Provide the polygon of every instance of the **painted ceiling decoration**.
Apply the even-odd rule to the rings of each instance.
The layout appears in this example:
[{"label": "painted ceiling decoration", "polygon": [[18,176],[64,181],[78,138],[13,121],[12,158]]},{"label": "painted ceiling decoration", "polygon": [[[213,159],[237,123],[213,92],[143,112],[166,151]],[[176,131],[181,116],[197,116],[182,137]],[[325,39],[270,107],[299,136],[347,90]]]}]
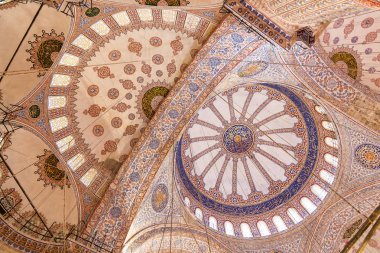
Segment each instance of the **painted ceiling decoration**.
[{"label": "painted ceiling decoration", "polygon": [[[306,1],[284,0],[269,1],[173,0],[94,1],[77,4],[66,1],[25,2],[0,0],[1,34],[7,35],[0,45],[0,252],[219,252],[257,253],[276,252],[370,252],[380,246],[377,223],[380,200],[380,159],[379,32],[380,6],[378,0]],[[316,43],[309,46],[296,40],[297,31],[308,28]]]}]

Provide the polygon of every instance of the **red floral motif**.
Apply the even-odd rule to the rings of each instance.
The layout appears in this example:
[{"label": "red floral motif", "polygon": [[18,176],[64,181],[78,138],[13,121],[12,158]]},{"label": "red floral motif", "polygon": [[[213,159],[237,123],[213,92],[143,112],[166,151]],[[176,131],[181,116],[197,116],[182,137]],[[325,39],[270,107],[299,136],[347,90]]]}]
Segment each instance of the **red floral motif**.
[{"label": "red floral motif", "polygon": [[327,32],[326,31],[323,37],[323,42],[327,44],[328,45],[329,45],[329,41],[330,41],[331,34]]},{"label": "red floral motif", "polygon": [[130,145],[132,149],[137,143],[139,139],[140,138],[134,138],[130,141]]},{"label": "red floral motif", "polygon": [[176,71],[176,69],[175,60],[172,60],[171,63],[170,62],[167,66],[168,75],[169,77],[175,73]]},{"label": "red floral motif", "polygon": [[170,44],[170,45],[173,50],[173,54],[176,55],[183,50],[184,47],[181,41],[180,42],[181,38],[178,36],[177,35],[176,40],[173,40]]},{"label": "red floral motif", "polygon": [[138,42],[135,42],[134,39],[130,38],[128,41],[130,42],[128,48],[129,51],[136,54],[137,56],[141,56],[142,44]]},{"label": "red floral motif", "polygon": [[372,82],[378,87],[380,87],[380,78],[376,78],[378,79],[371,79]]},{"label": "red floral motif", "polygon": [[163,76],[163,72],[161,70],[157,70],[156,73],[157,76],[159,77]]},{"label": "red floral motif", "polygon": [[111,121],[111,125],[115,128],[120,128],[122,125],[122,119],[118,117],[114,117]]},{"label": "red floral motif", "polygon": [[371,32],[367,34],[365,39],[365,43],[369,43],[375,41],[377,37],[377,32]]},{"label": "red floral motif", "polygon": [[99,87],[96,85],[90,85],[87,90],[88,95],[92,97],[97,95],[99,92]]},{"label": "red floral motif", "polygon": [[369,17],[365,19],[361,22],[361,27],[363,28],[367,28],[371,27],[374,23],[374,19],[371,17]]},{"label": "red floral motif", "polygon": [[135,73],[136,69],[136,67],[132,64],[127,64],[126,66],[125,64],[124,71],[125,73],[129,75],[131,75]]},{"label": "red floral motif", "polygon": [[101,154],[104,155],[108,152],[111,153],[116,151],[117,149],[117,142],[113,140],[109,140],[104,143],[104,150],[101,151]]},{"label": "red floral motif", "polygon": [[333,26],[333,28],[335,28],[336,29],[341,27],[343,25],[344,21],[344,19],[342,18],[337,19],[334,23]]},{"label": "red floral motif", "polygon": [[111,72],[109,67],[108,66],[105,66],[101,67],[95,67],[92,69],[96,72],[97,72],[98,77],[99,77],[103,79],[108,78],[106,77],[113,78],[114,78],[114,76]]},{"label": "red floral motif", "polygon": [[152,67],[150,65],[143,61],[142,64],[143,64],[141,68],[141,71],[149,77],[151,77],[151,75]]},{"label": "red floral motif", "polygon": [[115,107],[112,108],[118,111],[119,112],[125,112],[126,110],[131,108],[131,106],[124,103],[124,102],[120,102],[122,103],[118,103]]},{"label": "red floral motif", "polygon": [[130,90],[130,89],[134,90],[137,88],[134,85],[133,81],[129,80],[119,80],[119,81],[123,86],[124,89]]},{"label": "red floral motif", "polygon": [[162,41],[161,38],[157,37],[151,37],[149,41],[152,46],[156,47],[160,47],[162,45]]},{"label": "red floral motif", "polygon": [[102,111],[104,112],[107,109],[104,107],[101,108],[99,105],[96,104],[92,104],[88,110],[87,109],[82,112],[86,115],[88,114],[92,117],[96,117],[99,116]]},{"label": "red floral motif", "polygon": [[136,115],[132,113],[128,115],[128,119],[133,120],[134,120],[136,116],[134,116]]},{"label": "red floral motif", "polygon": [[157,65],[159,65],[163,63],[164,62],[164,58],[161,54],[157,54],[152,57],[152,62]]},{"label": "red floral motif", "polygon": [[101,136],[104,134],[104,128],[100,125],[95,125],[93,128],[93,132],[94,136],[100,137]]},{"label": "red floral motif", "polygon": [[345,36],[343,37],[347,38],[350,33],[352,33],[355,27],[354,24],[354,20],[353,20],[344,28],[344,32]]},{"label": "red floral motif", "polygon": [[137,78],[137,82],[139,83],[143,83],[144,82],[144,78],[140,76]]},{"label": "red floral motif", "polygon": [[108,94],[107,94],[110,99],[115,99],[119,97],[119,91],[115,88],[111,88],[108,92]]},{"label": "red floral motif", "polygon": [[127,126],[125,131],[123,135],[125,136],[130,135],[136,134],[134,133],[136,132],[139,125],[137,124],[134,125],[131,125]]},{"label": "red floral motif", "polygon": [[112,61],[116,61],[120,59],[121,57],[121,52],[118,50],[113,50],[109,53],[108,58]]}]

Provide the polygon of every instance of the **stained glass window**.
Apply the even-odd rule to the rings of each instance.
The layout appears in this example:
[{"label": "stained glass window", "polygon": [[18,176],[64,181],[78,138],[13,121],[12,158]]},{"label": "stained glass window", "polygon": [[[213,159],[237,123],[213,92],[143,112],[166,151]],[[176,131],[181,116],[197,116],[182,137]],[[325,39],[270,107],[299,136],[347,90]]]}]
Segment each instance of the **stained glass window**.
[{"label": "stained glass window", "polygon": [[48,99],[48,109],[53,109],[65,107],[66,103],[66,97],[64,96],[49,96]]},{"label": "stained glass window", "polygon": [[113,15],[112,15],[115,20],[119,25],[120,26],[126,26],[131,23],[131,22],[128,15],[125,11],[117,13]]},{"label": "stained glass window", "polygon": [[61,117],[49,120],[50,126],[53,133],[64,128],[68,126],[68,121],[67,117],[63,116]]},{"label": "stained glass window", "polygon": [[230,221],[226,221],[224,224],[225,228],[225,233],[228,235],[235,236],[234,228],[232,223]]},{"label": "stained glass window", "polygon": [[80,179],[82,183],[88,187],[92,182],[94,180],[98,173],[96,169],[92,168],[90,169],[83,175],[81,179]]},{"label": "stained glass window", "polygon": [[70,159],[67,163],[70,168],[74,171],[78,169],[85,161],[84,156],[82,154],[78,154],[76,155]]},{"label": "stained glass window", "polygon": [[56,142],[56,144],[58,148],[61,153],[65,152],[66,150],[74,146],[75,145],[75,141],[73,137],[70,135]]},{"label": "stained glass window", "polygon": [[53,87],[64,87],[68,85],[69,85],[70,81],[71,81],[70,76],[58,74],[54,74],[52,78],[52,80],[50,86]]},{"label": "stained glass window", "polygon": [[78,65],[79,61],[79,58],[76,56],[66,53],[62,56],[62,57],[59,64],[62,65],[70,66],[74,66]]},{"label": "stained glass window", "polygon": [[92,29],[97,33],[102,36],[108,34],[110,32],[110,28],[107,26],[103,20],[99,20],[99,21],[95,23],[91,26],[91,30]]},{"label": "stained glass window", "polygon": [[209,218],[209,226],[215,230],[218,230],[217,221],[215,217],[211,216]]},{"label": "stained glass window", "polygon": [[85,36],[81,34],[82,35],[80,35],[71,43],[74,45],[82,49],[87,50],[93,45],[93,42]]}]

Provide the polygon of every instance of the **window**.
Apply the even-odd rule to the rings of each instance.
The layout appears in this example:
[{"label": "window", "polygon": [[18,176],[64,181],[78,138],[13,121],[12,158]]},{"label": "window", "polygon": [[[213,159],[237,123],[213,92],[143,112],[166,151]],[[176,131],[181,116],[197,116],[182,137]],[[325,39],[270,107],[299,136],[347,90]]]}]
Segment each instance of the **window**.
[{"label": "window", "polygon": [[217,230],[218,230],[217,221],[215,217],[211,216],[209,218],[209,225],[212,229]]},{"label": "window", "polygon": [[85,161],[85,160],[82,154],[78,154],[73,157],[67,162],[70,168],[74,171],[80,167]]},{"label": "window", "polygon": [[75,141],[73,137],[70,135],[56,142],[56,144],[60,152],[63,153],[68,149],[75,145]]},{"label": "window", "polygon": [[321,179],[330,184],[332,184],[334,182],[335,176],[329,172],[325,170],[321,170],[319,174],[321,178]]},{"label": "window", "polygon": [[61,108],[65,106],[66,104],[66,97],[64,96],[49,96],[48,99],[48,109],[52,109]]},{"label": "window", "polygon": [[196,208],[195,211],[195,215],[199,220],[203,221],[203,212],[198,208]]},{"label": "window", "polygon": [[70,76],[58,74],[54,74],[52,78],[52,80],[50,86],[53,87],[64,87],[68,85],[69,85],[70,81],[71,81]]},{"label": "window", "polygon": [[241,223],[240,228],[241,226],[241,230],[243,237],[253,237],[250,226],[246,223]]},{"label": "window", "polygon": [[315,106],[315,110],[319,113],[322,114],[326,114],[326,112],[324,108],[320,106]]},{"label": "window", "polygon": [[337,149],[338,147],[338,141],[335,139],[329,138],[331,137],[326,137],[325,139],[325,143],[329,146]]},{"label": "window", "polygon": [[331,131],[335,131],[335,128],[332,122],[324,121],[322,121],[322,125],[324,129]]},{"label": "window", "polygon": [[110,29],[103,20],[99,20],[99,21],[95,23],[91,26],[91,30],[92,29],[98,34],[102,36],[108,34],[110,31]]},{"label": "window", "polygon": [[287,229],[287,227],[285,223],[281,217],[276,215],[277,216],[274,216],[272,220],[274,224],[275,225],[278,232],[279,232],[283,231]]},{"label": "window", "polygon": [[296,224],[302,221],[303,219],[296,209],[292,208],[289,208],[287,211],[288,216],[290,217],[294,224]]},{"label": "window", "polygon": [[72,55],[68,53],[65,53],[62,57],[59,63],[61,65],[71,66],[75,66],[78,65],[79,62],[79,58],[76,56]]},{"label": "window", "polygon": [[185,197],[184,202],[187,207],[190,207],[190,202],[189,198]]},{"label": "window", "polygon": [[257,224],[258,229],[261,236],[267,236],[271,234],[271,233],[267,225],[264,221],[259,221]]},{"label": "window", "polygon": [[308,213],[311,214],[315,211],[317,207],[316,206],[309,198],[305,197],[302,197],[300,201],[301,205],[305,208]]},{"label": "window", "polygon": [[64,116],[62,117],[49,120],[50,126],[53,133],[58,131],[68,126],[68,121],[67,117]]},{"label": "window", "polygon": [[318,185],[314,184],[316,185],[312,185],[311,190],[313,194],[317,196],[320,200],[322,200],[326,197],[327,193],[323,188]]},{"label": "window", "polygon": [[93,44],[93,42],[85,36],[81,34],[82,35],[80,35],[71,43],[74,45],[84,50],[88,50]]},{"label": "window", "polygon": [[82,183],[88,187],[92,182],[94,180],[98,173],[96,169],[92,168],[90,169],[83,175],[81,179],[80,179]]},{"label": "window", "polygon": [[338,167],[338,158],[328,153],[324,155],[324,157],[325,161],[335,167]]},{"label": "window", "polygon": [[225,228],[225,233],[228,235],[235,236],[234,228],[232,223],[230,221],[226,221],[224,224]]}]

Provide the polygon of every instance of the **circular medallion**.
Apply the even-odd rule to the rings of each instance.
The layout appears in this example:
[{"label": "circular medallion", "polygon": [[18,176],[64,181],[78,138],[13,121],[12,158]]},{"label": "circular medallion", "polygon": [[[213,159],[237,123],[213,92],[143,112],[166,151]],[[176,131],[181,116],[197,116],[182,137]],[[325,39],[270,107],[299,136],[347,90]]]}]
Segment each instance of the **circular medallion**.
[{"label": "circular medallion", "polygon": [[151,201],[152,207],[154,211],[158,213],[163,211],[167,205],[168,203],[169,198],[168,189],[165,184],[160,184],[156,186],[152,194]]},{"label": "circular medallion", "polygon": [[37,105],[32,105],[29,109],[29,114],[31,118],[37,118],[39,117],[41,112],[39,106]]},{"label": "circular medallion", "polygon": [[253,143],[253,136],[252,132],[247,126],[243,125],[236,125],[232,126],[226,130],[223,136],[223,140],[224,146],[229,152],[234,153],[244,153],[248,151],[251,147]]},{"label": "circular medallion", "polygon": [[373,169],[377,170],[380,169],[380,147],[372,144],[363,144],[359,146],[358,146],[355,151],[355,158],[365,167],[369,169]]},{"label": "circular medallion", "polygon": [[140,91],[138,97],[138,105],[139,103],[138,111],[140,115],[140,117],[147,121],[149,121],[153,116],[158,107],[162,101],[168,94],[170,90],[169,91],[169,86],[164,82],[154,82],[151,84],[149,84]]},{"label": "circular medallion", "polygon": [[87,9],[85,13],[87,15],[85,16],[92,17],[96,16],[100,13],[100,9],[96,7],[91,8]]}]

